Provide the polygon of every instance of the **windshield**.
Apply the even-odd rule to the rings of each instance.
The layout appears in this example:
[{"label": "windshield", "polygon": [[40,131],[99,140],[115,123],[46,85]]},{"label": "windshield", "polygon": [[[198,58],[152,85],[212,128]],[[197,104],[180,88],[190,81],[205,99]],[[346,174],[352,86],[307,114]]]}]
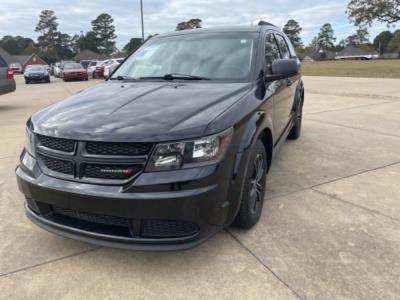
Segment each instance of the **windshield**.
[{"label": "windshield", "polygon": [[31,72],[44,72],[45,70],[46,69],[42,66],[33,66],[35,67],[30,67],[29,70]]},{"label": "windshield", "polygon": [[76,63],[69,63],[64,65],[64,69],[81,69],[83,68],[80,64]]},{"label": "windshield", "polygon": [[205,78],[213,80],[245,80],[249,78],[255,54],[257,35],[253,33],[242,33],[228,34],[211,34],[204,35],[200,34],[182,35],[163,38],[156,38],[147,42],[125,61],[113,75],[114,79],[120,77],[138,79],[148,77],[162,77],[168,74],[182,74]]}]

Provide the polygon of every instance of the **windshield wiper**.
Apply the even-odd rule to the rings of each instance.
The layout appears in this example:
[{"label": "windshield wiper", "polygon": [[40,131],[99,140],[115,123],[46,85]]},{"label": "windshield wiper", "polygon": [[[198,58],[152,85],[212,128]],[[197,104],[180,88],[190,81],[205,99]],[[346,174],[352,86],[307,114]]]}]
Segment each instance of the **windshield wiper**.
[{"label": "windshield wiper", "polygon": [[116,77],[111,77],[110,80],[126,81],[135,81],[138,79],[128,76],[119,75]]},{"label": "windshield wiper", "polygon": [[193,75],[176,73],[172,73],[170,74],[166,74],[162,76],[154,76],[140,77],[140,79],[144,79],[144,80],[148,79],[152,79],[171,80],[177,79],[180,80],[210,80],[210,79],[205,77]]}]

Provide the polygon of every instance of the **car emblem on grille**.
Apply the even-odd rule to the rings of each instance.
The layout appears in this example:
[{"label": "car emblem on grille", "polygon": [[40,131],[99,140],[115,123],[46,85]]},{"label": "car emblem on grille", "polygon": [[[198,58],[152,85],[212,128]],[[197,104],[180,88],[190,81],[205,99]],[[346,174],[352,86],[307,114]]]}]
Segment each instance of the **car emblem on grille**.
[{"label": "car emblem on grille", "polygon": [[100,169],[101,174],[102,173],[119,174],[131,175],[135,172],[135,168],[131,167],[129,167],[125,169],[117,168],[119,169]]}]

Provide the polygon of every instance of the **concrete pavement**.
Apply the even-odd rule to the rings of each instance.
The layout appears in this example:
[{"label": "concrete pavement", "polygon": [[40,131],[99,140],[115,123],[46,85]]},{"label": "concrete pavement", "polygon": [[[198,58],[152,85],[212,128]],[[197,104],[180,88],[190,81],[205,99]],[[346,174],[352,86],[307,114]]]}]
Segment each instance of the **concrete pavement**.
[{"label": "concrete pavement", "polygon": [[24,141],[25,121],[33,111],[98,82],[96,81],[24,85],[19,76],[16,93],[0,96],[0,250],[0,299],[113,299],[117,298],[156,299],[400,299],[400,127],[400,80],[314,77],[305,77],[306,95],[302,137],[297,141],[288,141],[281,149],[268,176],[268,191],[262,218],[256,227],[247,231],[229,228],[199,247],[189,251],[168,253],[132,252],[98,247],[54,236],[32,225],[24,216],[23,197],[17,190],[14,173]]}]

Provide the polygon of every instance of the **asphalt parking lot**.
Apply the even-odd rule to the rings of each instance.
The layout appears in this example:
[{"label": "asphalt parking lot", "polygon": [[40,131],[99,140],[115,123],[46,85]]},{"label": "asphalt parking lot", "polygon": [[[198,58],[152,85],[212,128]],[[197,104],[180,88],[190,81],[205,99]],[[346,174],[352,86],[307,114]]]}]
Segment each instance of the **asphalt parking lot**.
[{"label": "asphalt parking lot", "polygon": [[25,122],[31,113],[97,82],[70,82],[54,81],[49,84],[22,84],[22,78],[17,76],[17,92],[0,97],[0,291],[0,299],[102,299],[106,298],[167,299],[400,299],[400,80],[317,77],[305,77],[306,94],[302,137],[297,141],[288,141],[281,149],[273,164],[268,180],[268,192],[261,221],[256,227],[248,231],[229,228],[202,245],[189,251],[164,253],[134,252],[103,248],[54,236],[34,226],[25,218],[22,195],[17,189],[14,170],[24,143]]}]

